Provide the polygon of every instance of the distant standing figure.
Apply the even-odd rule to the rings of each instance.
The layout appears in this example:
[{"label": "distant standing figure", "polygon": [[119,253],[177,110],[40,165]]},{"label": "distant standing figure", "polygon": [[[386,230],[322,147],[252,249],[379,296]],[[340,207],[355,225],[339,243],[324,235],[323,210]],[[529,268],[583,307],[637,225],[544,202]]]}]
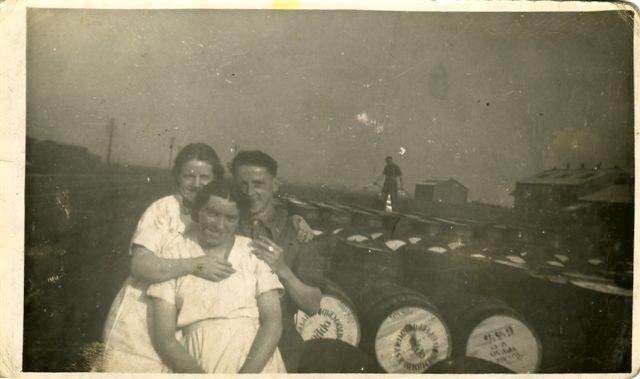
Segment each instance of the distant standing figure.
[{"label": "distant standing figure", "polygon": [[379,181],[384,179],[381,192],[383,204],[390,195],[392,205],[395,207],[397,203],[398,193],[398,189],[404,191],[403,187],[402,172],[399,166],[393,162],[393,158],[391,156],[387,156],[385,160],[386,161],[386,165],[383,170],[382,175],[373,183],[379,186]]}]

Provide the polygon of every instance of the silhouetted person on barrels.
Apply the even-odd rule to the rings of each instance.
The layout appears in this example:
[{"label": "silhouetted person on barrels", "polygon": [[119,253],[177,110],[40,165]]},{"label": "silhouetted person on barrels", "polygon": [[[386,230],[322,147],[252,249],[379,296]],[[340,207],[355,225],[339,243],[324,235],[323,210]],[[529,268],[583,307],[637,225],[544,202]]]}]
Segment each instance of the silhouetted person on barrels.
[{"label": "silhouetted person on barrels", "polygon": [[373,183],[379,186],[380,180],[384,179],[381,192],[383,208],[389,198],[390,199],[392,207],[397,207],[398,191],[400,190],[404,191],[402,177],[402,172],[399,166],[393,162],[393,158],[391,156],[387,156],[385,160],[386,161],[386,165],[383,170],[382,175]]}]

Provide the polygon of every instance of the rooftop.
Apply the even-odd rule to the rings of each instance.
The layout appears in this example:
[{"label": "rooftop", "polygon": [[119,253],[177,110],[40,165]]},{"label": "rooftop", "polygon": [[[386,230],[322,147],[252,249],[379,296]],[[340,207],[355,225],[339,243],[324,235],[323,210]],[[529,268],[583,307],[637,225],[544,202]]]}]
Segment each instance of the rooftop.
[{"label": "rooftop", "polygon": [[461,186],[466,188],[465,186],[456,180],[452,178],[447,178],[449,179],[427,179],[421,182],[417,183],[417,185],[423,185],[432,186],[440,184],[447,182],[452,182],[456,183]]},{"label": "rooftop", "polygon": [[581,201],[605,203],[609,203],[634,204],[634,186],[631,184],[619,184],[607,187],[601,190],[579,198]]},{"label": "rooftop", "polygon": [[629,177],[629,174],[619,168],[616,167],[612,168],[589,168],[567,169],[555,169],[547,170],[530,177],[518,181],[518,184],[546,184],[569,185],[577,185],[582,184],[603,176],[612,175],[617,175]]}]

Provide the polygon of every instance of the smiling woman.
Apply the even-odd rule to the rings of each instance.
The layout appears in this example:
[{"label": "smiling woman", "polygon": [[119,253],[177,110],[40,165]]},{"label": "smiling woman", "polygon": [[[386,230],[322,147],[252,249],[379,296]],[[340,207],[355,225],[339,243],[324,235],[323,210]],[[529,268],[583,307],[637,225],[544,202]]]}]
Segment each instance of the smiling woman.
[{"label": "smiling woman", "polygon": [[178,192],[184,205],[188,205],[194,201],[198,191],[215,178],[222,178],[224,174],[224,170],[216,153],[209,145],[198,143],[187,145],[178,155],[173,168],[172,173],[176,181]]},{"label": "smiling woman", "polygon": [[[201,231],[199,237],[199,242],[204,249],[217,246],[225,242],[225,238],[232,238],[235,231],[238,225],[239,217],[239,208],[245,206],[247,202],[241,192],[231,190],[231,185],[226,182],[220,181],[216,181],[205,186],[205,190],[199,192],[194,200],[193,209],[198,211],[192,213],[192,218],[197,221]],[[212,196],[213,192],[217,196]]]}]

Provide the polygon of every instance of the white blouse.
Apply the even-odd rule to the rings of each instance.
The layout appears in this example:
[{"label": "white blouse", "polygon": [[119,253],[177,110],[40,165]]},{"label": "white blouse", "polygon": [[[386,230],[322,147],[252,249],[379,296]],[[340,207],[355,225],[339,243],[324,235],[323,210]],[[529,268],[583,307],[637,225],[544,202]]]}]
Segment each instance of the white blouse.
[{"label": "white blouse", "polygon": [[[227,319],[240,318],[259,318],[257,298],[260,294],[275,289],[282,295],[283,287],[278,278],[271,270],[268,265],[259,259],[252,253],[249,245],[250,239],[242,236],[236,236],[234,244],[229,254],[228,259],[235,271],[231,276],[219,282],[213,282],[191,275],[181,277],[163,282],[150,285],[147,291],[147,295],[155,298],[159,298],[175,305],[178,311],[177,327],[182,328],[198,321],[209,319],[223,318]],[[187,236],[172,241],[163,249],[162,257],[174,259],[204,256],[203,250],[193,237]]]}]

